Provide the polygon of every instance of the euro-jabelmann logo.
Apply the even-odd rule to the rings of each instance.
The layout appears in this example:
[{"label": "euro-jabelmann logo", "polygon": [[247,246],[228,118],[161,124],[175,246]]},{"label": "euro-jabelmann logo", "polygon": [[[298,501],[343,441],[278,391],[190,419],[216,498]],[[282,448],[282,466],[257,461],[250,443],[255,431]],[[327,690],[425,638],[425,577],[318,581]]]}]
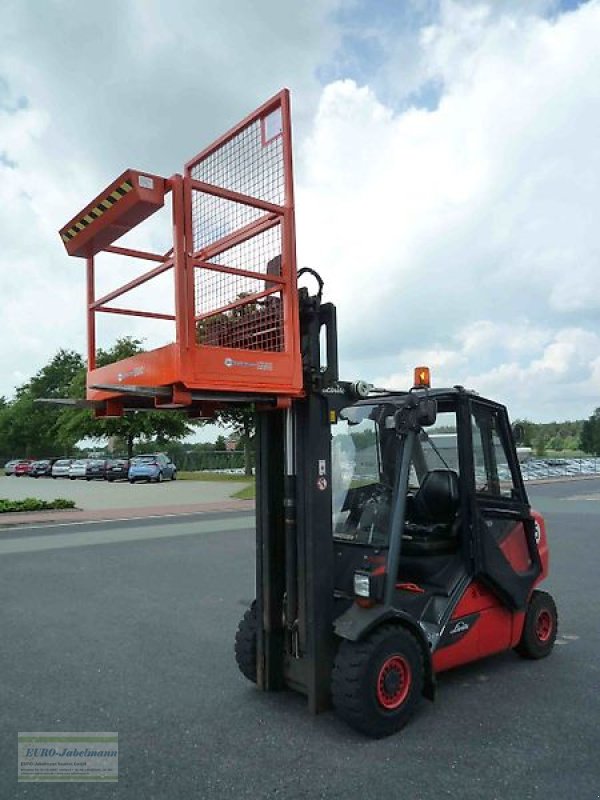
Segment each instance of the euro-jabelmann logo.
[{"label": "euro-jabelmann logo", "polygon": [[23,732],[18,734],[18,782],[118,782],[118,734],[114,732]]}]

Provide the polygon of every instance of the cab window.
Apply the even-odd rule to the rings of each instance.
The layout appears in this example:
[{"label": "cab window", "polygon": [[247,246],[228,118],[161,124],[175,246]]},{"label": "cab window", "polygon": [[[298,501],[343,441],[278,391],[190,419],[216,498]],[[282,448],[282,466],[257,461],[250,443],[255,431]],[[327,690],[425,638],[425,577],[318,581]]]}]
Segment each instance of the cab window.
[{"label": "cab window", "polygon": [[409,481],[409,488],[417,489],[420,485],[426,472],[437,470],[452,470],[458,474],[459,470],[457,431],[456,413],[452,411],[442,411],[438,412],[435,425],[421,432],[415,447]]},{"label": "cab window", "polygon": [[511,470],[505,442],[505,436],[502,426],[500,416],[496,410],[481,406],[473,408],[472,419],[472,433],[475,480],[475,488],[477,493],[483,495],[504,498],[514,498],[517,492]]}]

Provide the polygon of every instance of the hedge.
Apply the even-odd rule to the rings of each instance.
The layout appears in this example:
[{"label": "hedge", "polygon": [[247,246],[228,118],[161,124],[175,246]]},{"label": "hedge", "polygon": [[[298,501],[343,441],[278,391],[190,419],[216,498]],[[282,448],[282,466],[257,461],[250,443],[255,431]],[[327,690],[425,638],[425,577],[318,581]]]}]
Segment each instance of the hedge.
[{"label": "hedge", "polygon": [[68,499],[60,498],[48,501],[35,498],[26,498],[22,500],[13,500],[0,498],[0,513],[5,513],[27,511],[52,510],[61,509],[70,509],[75,507],[74,501]]}]

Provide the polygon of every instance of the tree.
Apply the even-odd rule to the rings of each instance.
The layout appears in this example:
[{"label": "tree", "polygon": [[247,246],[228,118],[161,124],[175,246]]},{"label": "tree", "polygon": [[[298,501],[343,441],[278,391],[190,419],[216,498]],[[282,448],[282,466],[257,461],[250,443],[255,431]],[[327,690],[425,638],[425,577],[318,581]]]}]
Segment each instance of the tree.
[{"label": "tree", "polygon": [[519,444],[525,447],[533,447],[536,436],[538,426],[534,423],[528,420],[515,420],[515,425],[520,425],[523,432],[523,440]]},{"label": "tree", "polygon": [[600,406],[593,413],[583,424],[581,431],[579,442],[580,447],[584,452],[591,453],[595,455],[600,455]]},{"label": "tree", "polygon": [[54,398],[67,397],[73,380],[84,368],[82,357],[74,351],[60,349],[53,358],[26,383],[17,388],[14,401],[0,408],[0,427],[4,450],[27,457],[60,455],[63,447],[70,449],[76,442],[76,438],[58,440],[57,429],[62,411],[56,406],[34,402],[42,398]]},{"label": "tree", "polygon": [[535,451],[536,456],[541,457],[545,456],[546,452],[546,440],[545,436],[543,432],[539,432],[537,437],[534,443]]},{"label": "tree", "polygon": [[219,411],[217,417],[219,422],[232,428],[235,433],[240,437],[240,443],[243,448],[244,454],[244,473],[248,476],[252,475],[254,448],[255,420],[255,413],[253,408],[249,406],[232,407]]},{"label": "tree", "polygon": [[[129,412],[119,418],[96,419],[89,409],[64,409],[61,414],[58,436],[61,441],[78,440],[86,437],[95,438],[115,438],[122,442],[128,458],[132,458],[135,442],[139,440],[152,441],[157,447],[163,447],[171,440],[181,439],[193,430],[183,412],[173,411],[158,412],[154,411]],[[96,362],[99,367],[109,364],[142,352],[142,341],[130,337],[125,337],[118,340],[110,350],[98,350]],[[74,378],[70,388],[72,397],[85,398],[86,374],[83,368]]]},{"label": "tree", "polygon": [[219,435],[215,441],[214,446],[214,450],[222,452],[226,450],[226,440],[223,435]]}]

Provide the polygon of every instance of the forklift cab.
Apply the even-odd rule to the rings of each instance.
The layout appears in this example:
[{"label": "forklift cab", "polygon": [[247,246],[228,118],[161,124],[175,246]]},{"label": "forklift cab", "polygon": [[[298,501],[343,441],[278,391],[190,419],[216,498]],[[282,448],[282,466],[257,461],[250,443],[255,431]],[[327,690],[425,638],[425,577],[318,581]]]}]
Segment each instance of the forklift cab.
[{"label": "forklift cab", "polygon": [[[531,513],[505,408],[458,387],[452,389],[414,390],[406,394],[366,400],[341,410],[332,437],[332,530],[335,554],[335,633],[341,640],[332,675],[333,702],[339,714],[355,727],[375,737],[399,730],[412,711],[411,692],[433,697],[436,673],[519,645],[524,635],[527,608],[543,602],[546,623],[555,631],[555,608],[544,592],[531,603],[533,588],[547,573],[548,557],[542,518]],[[554,642],[547,639],[536,652],[546,654]],[[363,691],[355,691],[358,671],[362,670]],[[421,680],[417,692],[413,680]]]},{"label": "forklift cab", "polygon": [[[332,427],[332,528],[336,557],[336,597],[369,609],[381,605],[401,610],[405,604],[414,607],[414,596],[440,592],[450,597],[462,580],[480,575],[508,607],[521,609],[541,568],[535,540],[535,527],[518,463],[505,408],[460,388],[441,390],[415,390],[406,394],[364,401],[340,410],[337,424]],[[520,557],[515,571],[502,551],[504,539],[517,526]],[[346,632],[345,622],[335,625]]]}]

